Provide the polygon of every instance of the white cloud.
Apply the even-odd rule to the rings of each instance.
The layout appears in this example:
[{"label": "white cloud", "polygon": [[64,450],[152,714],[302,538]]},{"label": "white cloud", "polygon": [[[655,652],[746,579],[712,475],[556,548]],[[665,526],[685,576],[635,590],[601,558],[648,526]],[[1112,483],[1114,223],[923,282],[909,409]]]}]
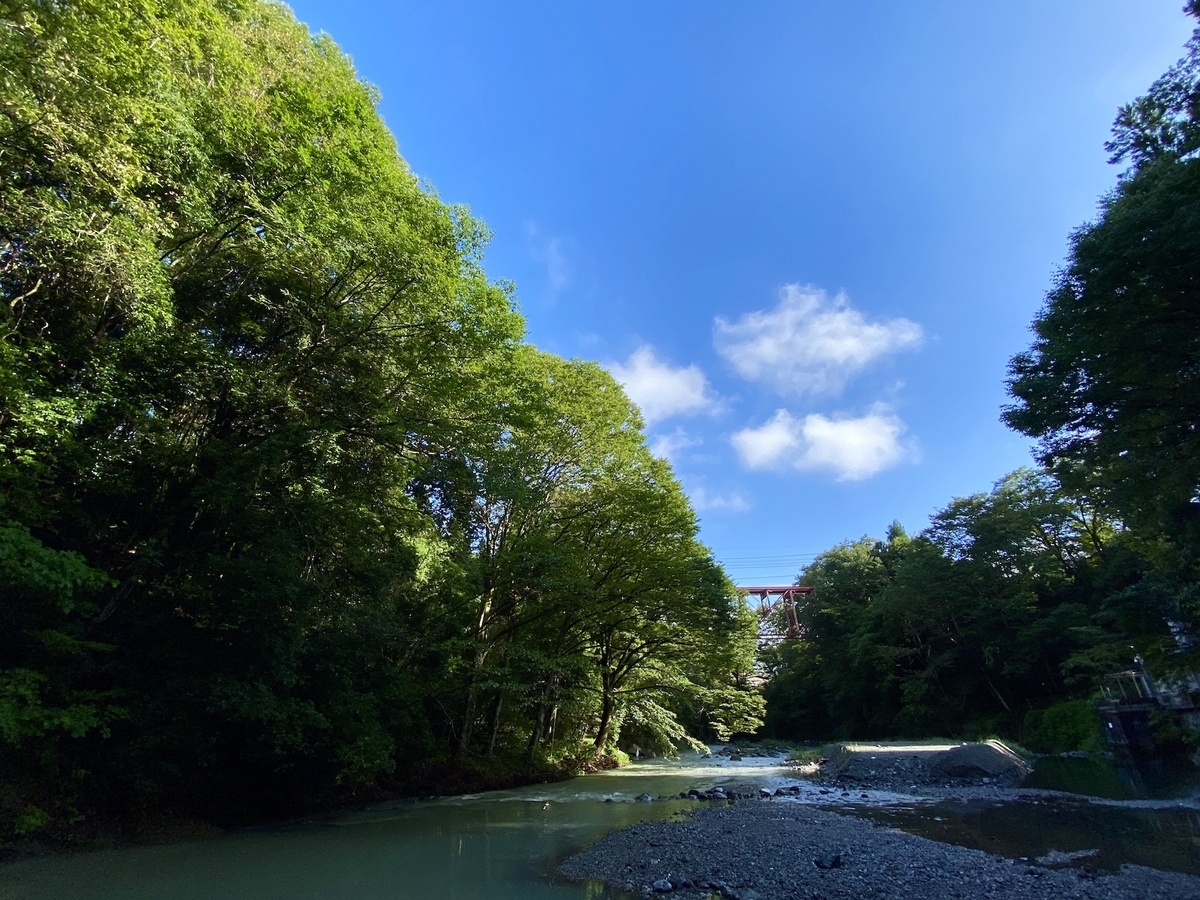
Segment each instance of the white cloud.
[{"label": "white cloud", "polygon": [[801,419],[793,416],[785,409],[780,409],[762,426],[743,429],[732,436],[731,441],[744,466],[750,469],[797,470],[823,470],[833,472],[839,481],[863,480],[903,462],[915,460],[915,445],[901,440],[907,426],[884,405],[875,405],[867,415],[859,417],[836,416],[832,418],[819,414],[810,414]]},{"label": "white cloud", "polygon": [[693,507],[698,511],[729,512],[738,513],[747,511],[751,508],[749,502],[739,493],[735,491],[725,495],[714,493],[709,493],[704,487],[696,487],[688,492]]},{"label": "white cloud", "polygon": [[625,363],[610,362],[605,365],[613,376],[623,384],[629,396],[641,409],[648,425],[676,415],[689,415],[716,410],[717,398],[712,394],[706,378],[697,366],[673,367],[657,358],[650,346],[642,346],[635,351]]},{"label": "white cloud", "polygon": [[745,467],[751,469],[773,469],[784,468],[801,454],[804,446],[803,433],[803,424],[784,409],[780,409],[768,422],[757,428],[750,427],[736,432],[731,436],[731,442]]},{"label": "white cloud", "polygon": [[677,428],[670,434],[654,436],[649,446],[652,453],[656,456],[666,459],[674,464],[679,462],[682,452],[688,449],[703,444],[702,439],[692,436],[681,428]]},{"label": "white cloud", "polygon": [[718,316],[714,328],[714,345],[744,379],[766,382],[783,394],[837,394],[850,378],[880,356],[920,346],[923,331],[918,324],[903,318],[872,322],[851,306],[844,292],[834,297],[817,287],[789,284],[780,289],[780,303],[772,310],[749,313],[734,323]]}]

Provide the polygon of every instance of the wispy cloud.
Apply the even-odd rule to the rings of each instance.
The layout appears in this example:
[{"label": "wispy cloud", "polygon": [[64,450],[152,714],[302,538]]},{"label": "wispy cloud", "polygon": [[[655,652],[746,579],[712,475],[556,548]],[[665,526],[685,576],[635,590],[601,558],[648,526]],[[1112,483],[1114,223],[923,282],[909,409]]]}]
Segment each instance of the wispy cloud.
[{"label": "wispy cloud", "polygon": [[562,248],[562,240],[556,237],[550,240],[545,249],[544,260],[546,266],[549,285],[551,290],[557,292],[567,286],[571,279],[571,268]]},{"label": "wispy cloud", "polygon": [[698,511],[739,513],[747,511],[752,507],[741,493],[735,491],[727,494],[711,493],[703,487],[697,487],[688,491],[689,497],[694,508]]},{"label": "wispy cloud", "polygon": [[774,309],[749,313],[733,323],[719,316],[714,325],[714,345],[744,379],[765,382],[782,394],[838,394],[850,378],[881,356],[918,347],[923,339],[921,326],[905,318],[871,321],[853,307],[844,292],[832,297],[819,287],[788,284],[780,290],[780,301]]},{"label": "wispy cloud", "polygon": [[629,396],[641,409],[647,423],[651,424],[676,415],[692,415],[716,410],[718,401],[702,371],[695,365],[674,367],[658,359],[651,347],[643,346],[636,349],[625,363],[610,362],[605,365],[615,378],[623,384]]},{"label": "wispy cloud", "polygon": [[529,240],[529,251],[532,257],[545,267],[548,286],[551,294],[557,294],[571,284],[573,279],[573,270],[566,252],[564,240],[560,237],[544,237],[533,222],[526,222],[526,233]]},{"label": "wispy cloud", "polygon": [[863,480],[903,462],[916,460],[915,444],[902,440],[907,426],[886,406],[877,403],[866,415],[857,417],[810,414],[801,419],[780,408],[764,425],[744,429],[732,435],[731,441],[744,466],[750,469],[831,471],[839,482]]},{"label": "wispy cloud", "polygon": [[673,464],[680,462],[683,451],[703,444],[702,439],[691,435],[681,428],[676,428],[671,434],[658,435],[651,438],[649,448],[654,455],[668,460]]}]

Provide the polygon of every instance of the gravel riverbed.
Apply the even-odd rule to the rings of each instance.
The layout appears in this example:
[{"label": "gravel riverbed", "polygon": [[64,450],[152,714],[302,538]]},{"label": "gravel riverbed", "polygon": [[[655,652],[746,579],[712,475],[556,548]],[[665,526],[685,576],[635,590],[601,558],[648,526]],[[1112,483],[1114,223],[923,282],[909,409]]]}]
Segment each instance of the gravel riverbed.
[{"label": "gravel riverbed", "polygon": [[837,900],[855,898],[946,900],[953,898],[1083,898],[1095,900],[1200,900],[1200,877],[1129,865],[1114,873],[1093,870],[1084,858],[1061,854],[1036,861],[1017,861],[900,832],[865,821],[778,798],[696,810],[681,821],[644,823],[614,833],[559,865],[558,873],[572,880],[595,879],[635,893],[735,900]]}]

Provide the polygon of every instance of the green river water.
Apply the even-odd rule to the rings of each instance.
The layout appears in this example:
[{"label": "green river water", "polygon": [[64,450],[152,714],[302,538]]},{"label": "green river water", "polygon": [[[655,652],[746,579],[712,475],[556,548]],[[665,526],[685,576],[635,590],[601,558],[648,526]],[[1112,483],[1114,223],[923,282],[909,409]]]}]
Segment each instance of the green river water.
[{"label": "green river water", "polygon": [[[138,847],[24,861],[0,867],[0,900],[276,900],[362,900],[410,898],[449,900],[529,898],[592,900],[621,897],[600,885],[560,882],[549,877],[556,861],[621,826],[671,816],[698,804],[688,801],[637,802],[637,795],[664,796],[720,783],[769,787],[795,783],[774,760],[748,758],[739,764],[690,756],[681,761],[654,760],[557,784],[377,807],[303,825],[240,831],[209,840],[154,847]],[[1028,804],[928,804],[878,792],[851,809],[804,782],[800,801],[818,803],[942,840],[978,846],[1010,856],[1035,855],[1049,847],[1072,851],[1105,838],[1105,864],[1135,861],[1186,871],[1200,871],[1200,808],[1161,802],[1145,807],[1117,801],[1095,804],[1066,800]]]}]

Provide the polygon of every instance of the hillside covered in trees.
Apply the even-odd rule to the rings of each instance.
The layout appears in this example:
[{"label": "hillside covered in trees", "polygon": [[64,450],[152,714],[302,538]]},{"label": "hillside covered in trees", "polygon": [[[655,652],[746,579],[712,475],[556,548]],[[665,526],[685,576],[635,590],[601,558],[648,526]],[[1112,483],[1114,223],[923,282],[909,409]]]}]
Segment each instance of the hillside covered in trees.
[{"label": "hillside covered in trees", "polygon": [[639,411],[599,365],[544,354],[525,342],[512,286],[489,281],[480,265],[488,231],[465,209],[446,205],[408,169],[376,111],[376,97],[328,36],[313,37],[282,5],[256,0],[13,2],[0,3],[0,577],[5,626],[0,632],[0,832],[49,835],[94,816],[157,806],[222,819],[261,815],[381,790],[492,782],[569,771],[627,744],[662,750],[692,733],[713,736],[756,727],[763,701],[744,681],[753,664],[755,623],[722,570],[698,541],[695,515],[667,464],[648,452]]}]

